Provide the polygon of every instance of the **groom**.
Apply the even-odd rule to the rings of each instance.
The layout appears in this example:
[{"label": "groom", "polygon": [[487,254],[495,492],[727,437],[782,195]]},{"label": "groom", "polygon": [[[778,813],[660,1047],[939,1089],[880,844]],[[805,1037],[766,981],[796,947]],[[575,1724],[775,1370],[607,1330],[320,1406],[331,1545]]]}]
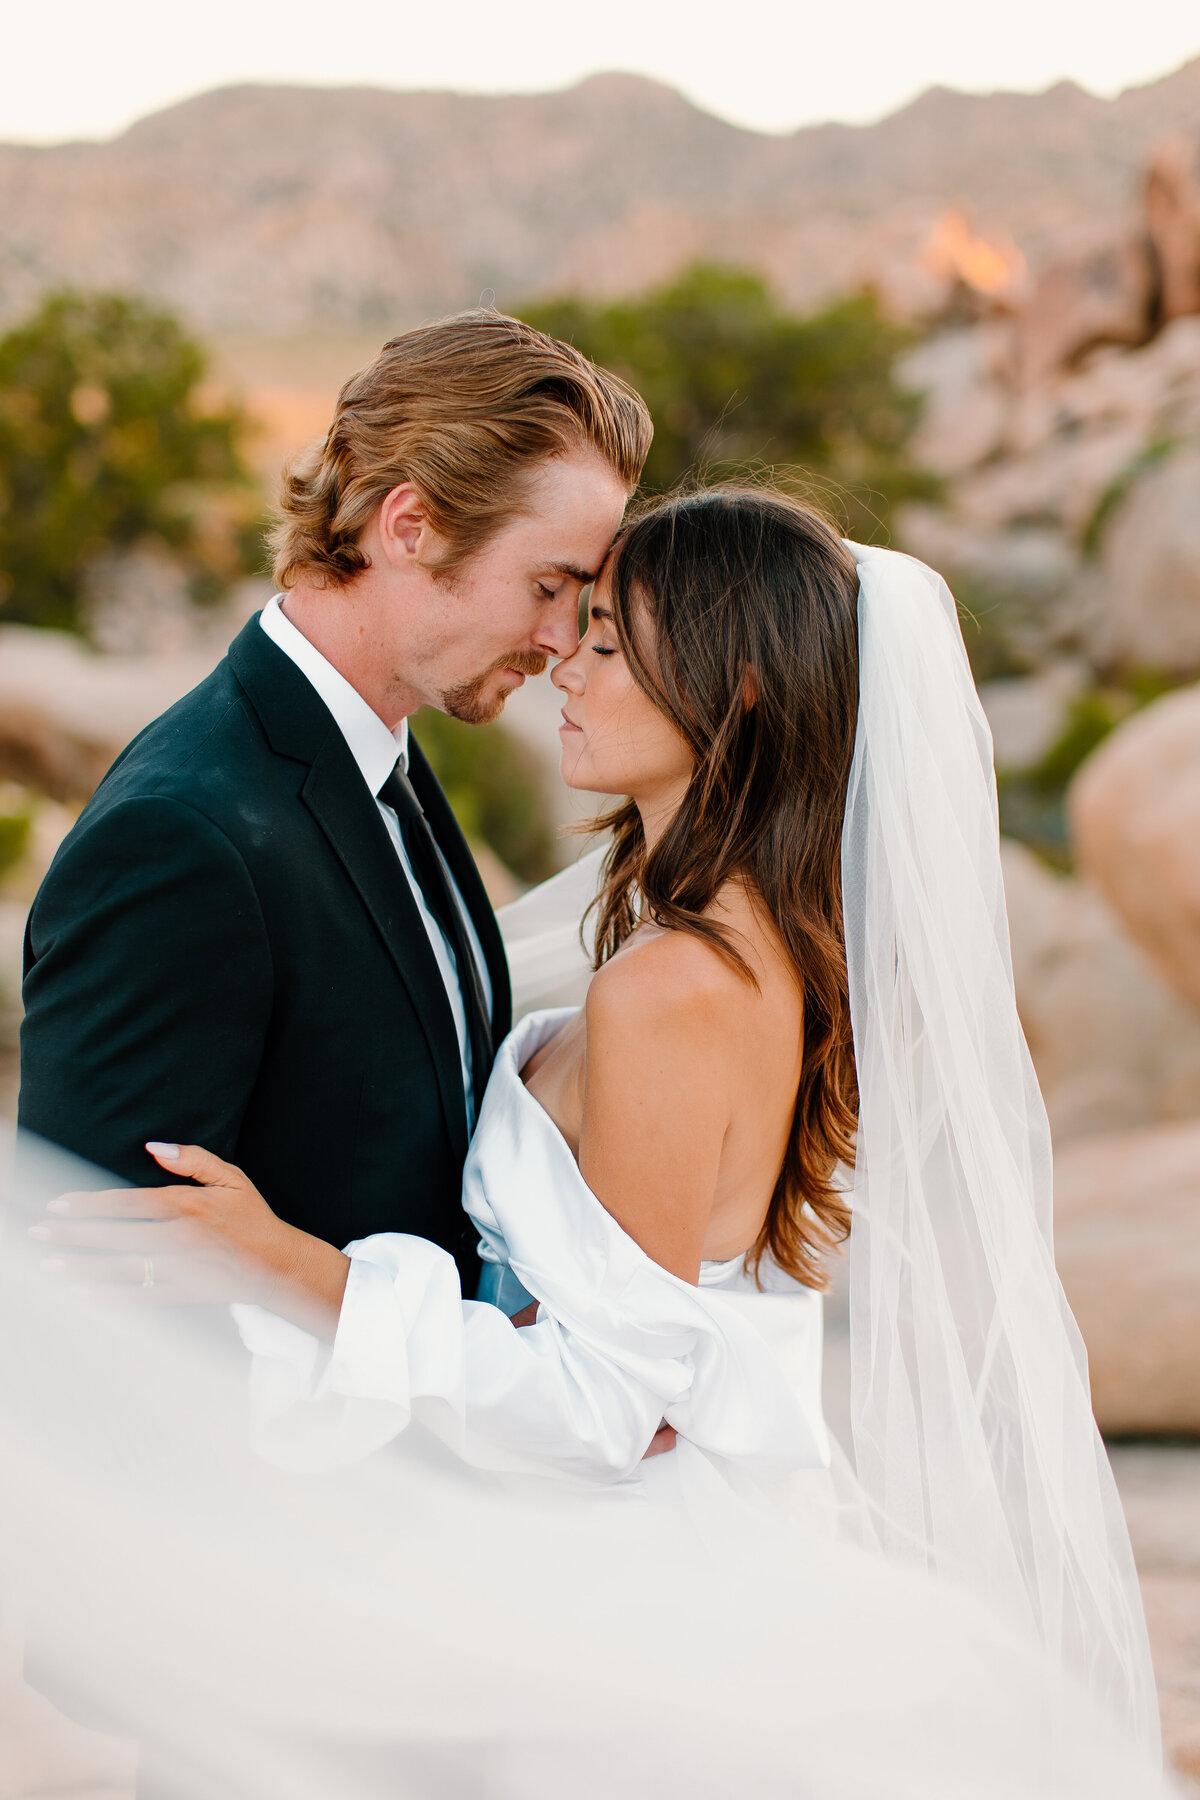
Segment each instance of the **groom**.
[{"label": "groom", "polygon": [[467,845],[406,720],[422,704],[475,724],[496,718],[513,689],[576,647],[579,594],[600,568],[650,445],[650,417],[633,391],[565,345],[494,311],[475,311],[402,334],[342,390],[328,437],[286,476],[274,544],[279,595],[242,630],[217,670],[127,747],[61,847],[34,903],[27,930],[19,1124],[137,1186],[166,1179],[142,1147],[147,1138],[200,1143],[244,1169],[279,1215],[336,1245],[386,1229],[425,1236],[454,1254],[470,1296],[479,1268],[458,1196],[467,1141],[496,1045],[510,1027],[510,993],[501,938]]}]

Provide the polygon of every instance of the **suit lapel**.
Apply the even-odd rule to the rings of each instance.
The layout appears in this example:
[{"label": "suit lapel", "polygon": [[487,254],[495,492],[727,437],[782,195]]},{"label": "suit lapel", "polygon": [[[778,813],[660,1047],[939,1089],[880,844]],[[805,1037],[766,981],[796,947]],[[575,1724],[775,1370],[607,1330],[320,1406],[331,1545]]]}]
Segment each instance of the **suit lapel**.
[{"label": "suit lapel", "polygon": [[493,998],[493,1039],[497,1045],[511,1028],[511,986],[505,950],[496,917],[468,845],[449,804],[411,730],[409,734],[409,776],[428,819],[435,838],[465,902],[478,935],[488,969]]},{"label": "suit lapel", "polygon": [[445,1113],[458,1154],[466,1158],[467,1124],[458,1038],[445,986],[410,888],[380,814],[339,734],[333,749],[341,748],[344,757],[319,754],[302,789],[302,798],[341,861],[370,914],[408,990],[430,1050]]},{"label": "suit lapel", "polygon": [[467,1122],[458,1039],[445,987],[417,906],[377,806],[333,718],[304,675],[260,630],[255,616],[231,646],[229,664],[252,702],[275,752],[310,766],[301,790],[302,800],[335,852],[375,924],[409,994],[428,1045],[449,1130],[457,1155],[466,1159]]}]

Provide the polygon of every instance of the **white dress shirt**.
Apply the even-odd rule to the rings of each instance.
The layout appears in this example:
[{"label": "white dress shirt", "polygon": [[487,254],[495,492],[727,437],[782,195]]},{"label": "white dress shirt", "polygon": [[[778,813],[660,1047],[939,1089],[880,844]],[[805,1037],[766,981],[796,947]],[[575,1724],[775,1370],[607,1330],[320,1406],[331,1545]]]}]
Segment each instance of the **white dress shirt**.
[{"label": "white dress shirt", "polygon": [[[392,732],[356,690],[303,635],[282,611],[282,595],[276,595],[260,613],[261,628],[307,679],[333,717],[380,812],[413,895],[448,995],[459,1046],[469,1130],[473,1129],[477,1108],[466,1013],[453,949],[426,902],[407,855],[394,810],[378,800],[378,791],[399,760],[408,771],[408,731],[405,719]],[[444,858],[443,867],[464,922],[468,942],[477,964],[489,1019],[492,1007],[492,990],[484,954],[467,908]]]}]

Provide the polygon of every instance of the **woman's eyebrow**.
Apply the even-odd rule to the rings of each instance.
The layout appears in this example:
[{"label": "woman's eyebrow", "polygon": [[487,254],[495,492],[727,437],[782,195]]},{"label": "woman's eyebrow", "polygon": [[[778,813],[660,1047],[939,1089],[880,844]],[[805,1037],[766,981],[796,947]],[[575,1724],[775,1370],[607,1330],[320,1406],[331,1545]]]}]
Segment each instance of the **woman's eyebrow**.
[{"label": "woman's eyebrow", "polygon": [[593,605],[591,609],[590,615],[592,619],[600,621],[612,621],[613,615],[609,610]]}]

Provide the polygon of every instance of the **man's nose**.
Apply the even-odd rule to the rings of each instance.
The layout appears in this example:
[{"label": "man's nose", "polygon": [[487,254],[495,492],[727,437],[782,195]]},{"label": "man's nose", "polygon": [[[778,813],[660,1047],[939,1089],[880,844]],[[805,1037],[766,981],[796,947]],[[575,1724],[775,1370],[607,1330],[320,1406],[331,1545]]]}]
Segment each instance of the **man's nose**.
[{"label": "man's nose", "polygon": [[539,622],[534,638],[536,646],[559,658],[570,658],[579,645],[579,605],[577,597],[571,594],[560,597],[548,607]]}]

